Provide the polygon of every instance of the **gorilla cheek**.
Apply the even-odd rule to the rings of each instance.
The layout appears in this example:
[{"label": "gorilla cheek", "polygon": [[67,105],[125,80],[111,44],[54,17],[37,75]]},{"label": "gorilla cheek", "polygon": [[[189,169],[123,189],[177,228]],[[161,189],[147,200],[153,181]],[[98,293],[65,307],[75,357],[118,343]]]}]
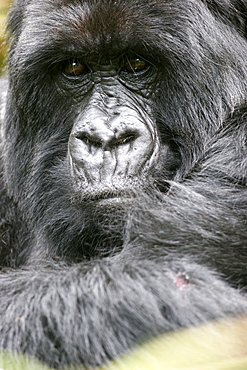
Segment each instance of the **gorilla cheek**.
[{"label": "gorilla cheek", "polygon": [[150,118],[150,114],[144,119],[139,113],[137,109],[125,105],[123,106],[114,108],[114,112],[110,111],[106,111],[97,106],[92,106],[79,115],[73,127],[69,140],[69,147],[68,152],[70,167],[70,173],[73,185],[81,192],[93,196],[97,196],[103,192],[126,191],[130,190],[133,185],[139,187],[147,181],[147,177],[150,170],[157,161],[160,150],[160,143],[156,127]]}]

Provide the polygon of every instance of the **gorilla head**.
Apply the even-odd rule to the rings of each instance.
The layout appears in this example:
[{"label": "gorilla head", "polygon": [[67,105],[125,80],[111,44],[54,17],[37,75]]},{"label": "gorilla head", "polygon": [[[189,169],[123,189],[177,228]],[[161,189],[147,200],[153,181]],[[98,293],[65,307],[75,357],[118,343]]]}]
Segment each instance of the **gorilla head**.
[{"label": "gorilla head", "polygon": [[[9,61],[9,84],[5,118],[2,127],[3,190],[1,204],[2,266],[36,268],[49,262],[42,281],[37,277],[37,289],[54,282],[53,292],[66,300],[65,285],[70,293],[79,296],[87,306],[84,289],[98,279],[98,266],[106,266],[107,274],[123,284],[118,288],[126,304],[131,301],[138,322],[132,334],[130,315],[123,310],[120,322],[129,330],[125,335],[127,345],[116,349],[112,343],[114,350],[91,358],[94,365],[128,348],[144,334],[157,333],[198,322],[243,310],[241,298],[237,298],[238,305],[231,307],[219,291],[209,304],[210,288],[203,272],[205,298],[200,292],[199,297],[209,309],[207,313],[192,304],[187,316],[181,310],[179,297],[172,295],[173,280],[162,285],[159,279],[151,280],[154,272],[161,280],[170,276],[169,270],[187,275],[187,261],[181,268],[172,269],[184,255],[197,266],[190,274],[200,275],[202,264],[224,273],[233,285],[246,284],[246,139],[247,60],[246,21],[247,4],[244,0],[16,0],[10,13],[8,30],[10,42]],[[69,307],[70,326],[62,325],[64,311],[59,305],[50,307],[51,313],[44,313],[38,303],[41,297],[29,290],[19,305],[34,296],[34,308],[28,311],[27,316],[41,310],[43,334],[30,325],[30,338],[41,335],[37,340],[26,338],[23,331],[16,332],[17,341],[11,339],[8,325],[1,330],[4,346],[23,351],[22,345],[13,348],[13,343],[25,343],[28,352],[37,356],[35,343],[41,343],[38,356],[53,365],[85,360],[87,333],[80,337],[72,323],[82,320],[90,333],[87,314]],[[146,299],[142,306],[144,311],[155,316],[150,329],[138,315],[137,292],[127,293],[136,286],[124,287],[128,270]],[[50,271],[50,266],[59,266],[62,260],[67,272],[66,284],[60,287],[59,272]],[[65,341],[79,341],[83,349],[73,358]],[[46,352],[47,339],[63,348],[58,355]],[[155,304],[165,306],[170,295],[175,308],[170,304],[165,324],[163,309],[157,313]],[[116,290],[103,302],[106,320]],[[146,289],[157,295],[150,305]],[[68,356],[65,361],[56,359],[62,352]],[[228,298],[232,288],[221,289]],[[108,286],[108,277],[100,280],[104,287]],[[53,327],[50,318],[59,317]],[[23,276],[26,293],[28,278]],[[181,312],[184,320],[176,317],[177,312]],[[69,337],[73,328],[76,339]],[[82,283],[83,275],[91,277]],[[18,301],[13,292],[13,303]],[[16,279],[11,287],[14,293]],[[76,287],[77,277],[81,285]]]}]

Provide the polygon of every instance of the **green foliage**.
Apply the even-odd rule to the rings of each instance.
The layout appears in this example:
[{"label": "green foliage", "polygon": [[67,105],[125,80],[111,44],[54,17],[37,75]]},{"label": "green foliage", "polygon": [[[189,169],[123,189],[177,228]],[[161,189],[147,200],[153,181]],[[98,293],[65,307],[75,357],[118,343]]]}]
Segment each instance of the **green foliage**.
[{"label": "green foliage", "polygon": [[1,354],[0,355],[0,370],[52,370],[45,366],[45,365],[41,364],[34,360],[32,360],[27,357],[20,355],[11,354],[3,353]]},{"label": "green foliage", "polygon": [[0,0],[0,75],[3,71],[4,66],[5,62],[6,52],[7,49],[5,41],[5,24],[6,18],[10,3],[10,0]]}]

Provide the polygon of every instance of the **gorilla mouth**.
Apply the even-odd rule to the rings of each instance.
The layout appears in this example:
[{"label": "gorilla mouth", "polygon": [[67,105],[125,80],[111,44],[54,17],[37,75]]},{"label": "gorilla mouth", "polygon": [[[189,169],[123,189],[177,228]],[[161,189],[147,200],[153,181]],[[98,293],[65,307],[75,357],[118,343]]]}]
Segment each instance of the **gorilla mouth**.
[{"label": "gorilla mouth", "polygon": [[100,203],[104,202],[109,203],[109,202],[116,203],[122,203],[128,201],[129,201],[134,198],[134,194],[133,191],[120,190],[116,191],[108,191],[106,190],[104,191],[89,195],[85,201],[97,202]]},{"label": "gorilla mouth", "polygon": [[101,199],[97,201],[97,205],[103,206],[112,205],[120,205],[129,204],[132,200],[132,198],[131,197],[115,196],[117,197],[113,197]]}]

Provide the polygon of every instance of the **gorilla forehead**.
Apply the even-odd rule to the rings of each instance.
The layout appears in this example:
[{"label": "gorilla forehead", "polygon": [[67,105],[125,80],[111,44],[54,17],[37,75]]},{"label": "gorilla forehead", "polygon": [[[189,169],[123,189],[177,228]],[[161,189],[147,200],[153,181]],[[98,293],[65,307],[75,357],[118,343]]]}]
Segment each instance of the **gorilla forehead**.
[{"label": "gorilla forehead", "polygon": [[[88,55],[88,51],[98,53],[108,50],[114,53],[114,50],[119,48],[119,44],[124,49],[132,45],[156,45],[163,38],[171,42],[171,34],[179,34],[180,24],[184,38],[186,33],[184,24],[187,12],[182,3],[163,1],[148,0],[148,6],[146,1],[136,1],[130,2],[122,0],[114,1],[84,1],[76,0],[52,1],[48,0],[42,1],[30,1],[25,8],[19,10],[23,13],[25,18],[24,27],[20,26],[18,29],[21,34],[19,41],[19,45],[32,53],[39,47],[43,48],[44,44],[49,38],[49,43],[55,42],[60,44],[60,48],[72,49],[74,45],[77,51],[80,47]],[[172,23],[168,20],[172,18],[175,21]],[[162,12],[163,16],[159,17]],[[52,33],[51,30],[57,31]]]}]

